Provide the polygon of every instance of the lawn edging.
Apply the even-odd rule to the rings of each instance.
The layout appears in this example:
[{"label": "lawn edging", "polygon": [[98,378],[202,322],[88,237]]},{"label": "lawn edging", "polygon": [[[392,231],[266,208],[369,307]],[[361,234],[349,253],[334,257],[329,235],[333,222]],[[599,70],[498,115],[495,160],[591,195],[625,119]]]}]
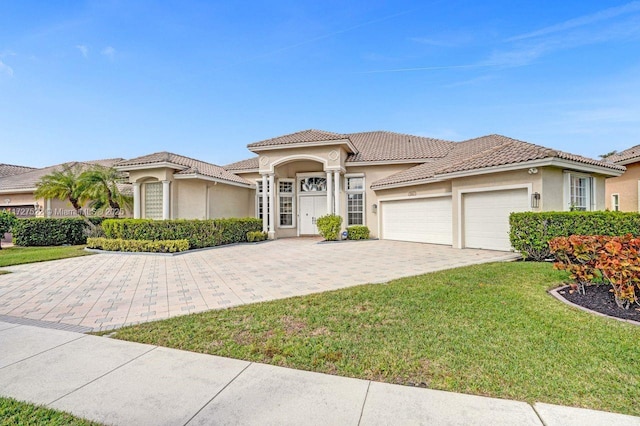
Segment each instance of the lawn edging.
[{"label": "lawn edging", "polygon": [[170,253],[148,252],[137,252],[115,251],[110,251],[98,249],[92,249],[85,246],[84,250],[91,253],[100,254],[110,254],[133,255],[162,256],[170,257],[183,255],[191,253],[220,249],[227,247],[231,247],[241,245],[254,245],[272,242],[274,240],[263,240],[265,241],[248,242],[244,242],[232,243],[224,245],[192,249],[180,252]]},{"label": "lawn edging", "polygon": [[612,319],[619,321],[628,323],[636,326],[640,326],[640,322],[632,320],[610,316],[587,308],[576,304],[564,298],[559,292],[566,289],[570,288],[570,285],[562,285],[547,291],[549,294],[560,301],[568,305],[576,308],[585,312],[596,315],[602,317]]}]

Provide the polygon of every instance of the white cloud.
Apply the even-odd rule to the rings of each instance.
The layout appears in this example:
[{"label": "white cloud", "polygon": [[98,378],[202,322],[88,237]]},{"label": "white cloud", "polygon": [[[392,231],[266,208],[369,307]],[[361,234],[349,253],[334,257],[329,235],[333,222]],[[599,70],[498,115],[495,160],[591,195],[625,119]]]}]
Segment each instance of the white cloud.
[{"label": "white cloud", "polygon": [[85,59],[88,58],[89,48],[85,45],[76,45],[75,47],[80,51],[82,55]]},{"label": "white cloud", "polygon": [[5,62],[0,61],[0,74],[5,74],[11,77],[12,77],[14,73],[12,68],[4,63]]},{"label": "white cloud", "polygon": [[528,39],[560,32],[588,25],[620,16],[637,12],[640,12],[640,1],[634,1],[621,6],[605,9],[590,15],[586,15],[572,19],[553,25],[531,32],[511,37],[506,41],[514,41]]},{"label": "white cloud", "polygon": [[108,59],[113,60],[115,56],[116,52],[116,49],[110,46],[106,46],[101,52],[101,54],[107,57]]}]

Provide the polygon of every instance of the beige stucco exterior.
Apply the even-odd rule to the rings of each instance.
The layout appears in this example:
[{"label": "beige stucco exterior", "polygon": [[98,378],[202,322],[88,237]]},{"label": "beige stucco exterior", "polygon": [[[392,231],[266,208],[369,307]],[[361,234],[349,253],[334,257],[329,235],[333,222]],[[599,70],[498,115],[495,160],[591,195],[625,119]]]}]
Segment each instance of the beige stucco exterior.
[{"label": "beige stucco exterior", "polygon": [[612,194],[618,194],[619,198],[619,211],[634,212],[639,211],[639,204],[638,195],[640,188],[640,162],[624,165],[628,169],[620,176],[606,179],[606,195],[605,200],[607,209],[613,210],[612,199]]}]

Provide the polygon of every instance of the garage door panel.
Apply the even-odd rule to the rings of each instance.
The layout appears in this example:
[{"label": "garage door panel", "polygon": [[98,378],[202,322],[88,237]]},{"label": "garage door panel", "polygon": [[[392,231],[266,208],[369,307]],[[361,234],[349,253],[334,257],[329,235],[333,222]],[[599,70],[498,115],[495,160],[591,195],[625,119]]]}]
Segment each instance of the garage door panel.
[{"label": "garage door panel", "polygon": [[464,246],[468,248],[476,248],[507,251],[511,249],[509,238],[509,215],[513,212],[529,211],[529,198],[527,189],[508,190],[490,191],[464,194],[463,198],[464,220]]},{"label": "garage door panel", "polygon": [[382,202],[382,238],[394,240],[452,245],[452,209],[450,197],[439,197],[437,198],[391,201]]}]

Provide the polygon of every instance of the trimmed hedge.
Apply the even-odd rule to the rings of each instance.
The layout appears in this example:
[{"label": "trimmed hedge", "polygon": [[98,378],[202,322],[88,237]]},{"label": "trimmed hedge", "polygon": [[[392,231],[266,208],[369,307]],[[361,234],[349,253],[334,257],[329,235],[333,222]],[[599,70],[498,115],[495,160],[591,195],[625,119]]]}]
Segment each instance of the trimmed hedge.
[{"label": "trimmed hedge", "polygon": [[250,242],[256,242],[265,241],[267,238],[268,233],[261,231],[249,231],[251,232],[247,232],[247,241]]},{"label": "trimmed hedge", "polygon": [[359,225],[353,225],[355,226],[350,226],[346,228],[347,232],[347,239],[352,240],[360,240],[369,239],[370,235],[370,231],[367,226]]},{"label": "trimmed hedge", "polygon": [[14,244],[21,246],[54,246],[67,244],[72,245],[86,244],[86,236],[85,231],[87,225],[82,218],[23,218],[17,220],[14,224],[12,230]]},{"label": "trimmed hedge", "polygon": [[150,240],[154,241],[165,240],[179,240],[184,239],[188,240],[190,249],[202,248],[247,241],[247,232],[262,231],[262,220],[254,218],[231,218],[227,219],[193,220],[162,220],[140,219],[107,219],[101,224],[107,238],[130,240]]},{"label": "trimmed hedge", "polygon": [[567,237],[573,235],[588,235],[621,236],[629,234],[636,236],[640,235],[640,214],[636,213],[603,211],[589,212],[544,212],[536,213],[532,212],[514,213],[510,214],[510,240],[513,247],[522,253],[523,257],[532,260],[541,261],[551,257],[549,246],[549,241],[557,237]]},{"label": "trimmed hedge", "polygon": [[189,241],[185,239],[177,240],[160,240],[156,241],[148,240],[130,240],[101,238],[87,238],[87,247],[95,249],[100,249],[108,251],[139,252],[162,253],[172,253],[185,251],[189,249]]}]

